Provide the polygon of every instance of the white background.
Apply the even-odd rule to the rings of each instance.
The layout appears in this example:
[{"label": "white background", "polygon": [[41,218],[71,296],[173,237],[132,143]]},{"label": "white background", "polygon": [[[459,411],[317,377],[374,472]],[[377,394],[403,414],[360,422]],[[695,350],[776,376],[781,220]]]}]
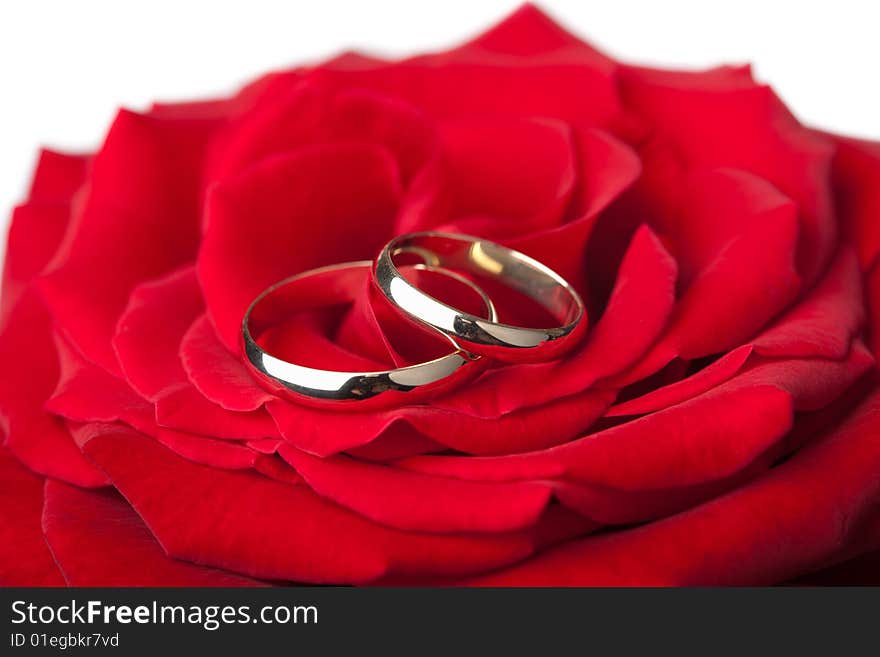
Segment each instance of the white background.
[{"label": "white background", "polygon": [[[520,4],[519,0],[427,0],[197,1],[0,0],[0,228],[26,188],[38,146],[75,150],[95,149],[119,105],[142,109],[150,100],[173,100],[227,92],[266,70],[323,58],[352,47],[385,55],[404,55],[451,46],[492,25]],[[880,140],[880,10],[873,1],[796,2],[767,0],[724,3],[695,0],[546,0],[540,5],[552,16],[605,51],[627,61],[678,67],[704,67],[722,63],[752,62],[758,79],[771,83],[799,117],[812,126]]]}]

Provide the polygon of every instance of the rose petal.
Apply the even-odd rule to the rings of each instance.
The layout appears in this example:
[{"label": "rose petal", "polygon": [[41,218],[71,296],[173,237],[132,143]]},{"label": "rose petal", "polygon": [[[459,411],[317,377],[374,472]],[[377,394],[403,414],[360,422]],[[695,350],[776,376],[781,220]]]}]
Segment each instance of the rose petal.
[{"label": "rose petal", "polygon": [[856,340],[846,360],[804,359],[784,359],[759,362],[725,385],[733,387],[771,384],[791,394],[796,410],[814,410],[824,407],[853,385],[857,379],[869,370],[875,363],[874,358],[861,341]]},{"label": "rose petal", "polygon": [[207,399],[230,411],[250,411],[258,409],[266,402],[271,400],[275,397],[263,390],[245,368],[239,357],[230,352],[220,341],[207,315],[203,315],[196,319],[183,337],[180,347],[181,359],[189,380]]},{"label": "rose petal", "polygon": [[68,205],[86,180],[91,159],[89,156],[63,153],[43,148],[40,151],[28,194],[28,203]]},{"label": "rose petal", "polygon": [[880,253],[880,224],[876,219],[880,210],[880,191],[877,186],[877,181],[880,176],[880,147],[877,143],[831,136],[837,146],[832,167],[833,188],[842,231],[856,248],[862,268],[867,270]]},{"label": "rose petal", "polygon": [[[477,45],[434,55],[421,56],[394,62],[348,54],[325,63],[317,71],[322,79],[347,87],[367,88],[389,96],[402,99],[436,117],[451,117],[463,115],[493,116],[554,117],[567,122],[612,129],[623,134],[634,136],[644,131],[621,105],[616,87],[614,62],[583,45],[514,59],[505,53],[488,50]],[[540,34],[542,20],[536,20],[536,29]],[[531,93],[535,89],[541,89],[542,93]]]},{"label": "rose petal", "polygon": [[743,366],[753,352],[753,346],[746,345],[733,350],[691,376],[653,390],[635,398],[616,404],[607,410],[605,417],[645,414],[678,404],[709,391],[734,376]]},{"label": "rose petal", "polygon": [[[880,396],[875,391],[844,424],[820,442],[800,451],[797,455],[750,484],[692,510],[646,526],[568,543],[517,566],[469,582],[484,585],[746,585],[778,583],[834,560],[835,555],[859,544],[864,522],[876,508],[880,487],[876,474],[880,468]],[[880,532],[874,532],[875,550],[880,542]]]},{"label": "rose petal", "polygon": [[856,257],[851,249],[843,247],[832,263],[826,275],[809,294],[771,327],[756,338],[753,343],[758,353],[767,356],[810,356],[832,358],[844,358],[849,350],[852,337],[857,335],[865,321],[862,284]]},{"label": "rose petal", "polygon": [[2,289],[0,293],[0,327],[5,321],[7,316],[32,279],[40,273],[55,253],[67,227],[70,214],[70,205],[76,192],[82,184],[87,171],[87,158],[60,154],[44,150],[40,154],[31,185],[28,202],[14,210],[8,233],[3,268]]},{"label": "rose petal", "polygon": [[[792,359],[759,363],[722,386],[689,402],[548,450],[526,454],[480,459],[444,456],[415,457],[398,462],[398,466],[422,472],[477,481],[522,481],[549,482],[556,496],[562,503],[600,523],[637,523],[689,507],[739,485],[766,468],[772,458],[780,456],[787,447],[781,439],[790,426],[792,408],[808,411],[828,406],[874,364],[865,347],[857,344],[846,361],[810,359]],[[663,437],[654,443],[645,443],[645,435]],[[753,417],[745,420],[740,416],[745,408]]]},{"label": "rose petal", "polygon": [[209,180],[224,180],[267,158],[329,143],[356,142],[381,146],[391,153],[400,170],[402,181],[406,184],[436,149],[433,128],[419,110],[396,99],[383,96],[361,89],[338,89],[311,78],[307,84],[295,76],[286,81],[279,79],[272,83],[272,90],[264,93],[251,110],[229,125],[220,137],[220,145],[214,150],[208,173]]},{"label": "rose petal", "polygon": [[288,445],[282,445],[278,451],[300,474],[315,492],[378,523],[406,531],[449,532],[504,532],[523,528],[534,524],[550,499],[550,491],[545,485],[528,483],[476,483],[406,471],[383,465],[371,464],[343,456],[324,458],[313,457]]},{"label": "rose petal", "polygon": [[174,102],[154,102],[150,105],[149,114],[160,118],[183,119],[231,119],[250,108],[264,94],[271,95],[274,86],[279,83],[279,78],[289,79],[299,77],[296,72],[269,72],[247,83],[232,96],[228,98]]},{"label": "rose petal", "polygon": [[876,358],[880,358],[880,260],[868,274],[866,284],[866,289],[868,301],[868,309],[870,313],[870,322],[869,320],[870,331],[869,344]]},{"label": "rose petal", "polygon": [[[272,354],[284,360],[306,366],[333,371],[381,371],[391,367],[387,353],[382,360],[377,361],[351,350],[349,345],[336,337],[339,327],[338,313],[345,306],[332,306],[305,309],[301,312],[292,311],[287,319],[282,318],[256,338],[262,347]],[[325,278],[322,283],[301,287],[306,295],[318,295],[334,298],[336,294],[330,291],[328,282]],[[356,272],[354,287],[363,293],[369,276],[367,268]],[[371,324],[368,318],[362,317],[361,329],[378,333],[379,328]],[[383,356],[384,344],[380,338],[378,344],[374,344],[370,355]],[[348,315],[355,311],[362,312],[366,309],[361,305],[356,308],[349,308]],[[341,276],[334,278],[332,286],[340,285]],[[360,347],[367,338],[363,338],[353,346]],[[322,305],[326,302],[322,298],[317,304]],[[303,299],[304,306],[309,303],[309,299]]]},{"label": "rose petal", "polygon": [[86,491],[49,479],[45,486],[45,501],[42,524],[46,542],[70,586],[258,586],[259,582],[232,574],[176,560],[167,556],[138,516],[116,493],[109,491]]},{"label": "rose petal", "polygon": [[4,445],[27,466],[36,472],[88,487],[106,485],[106,477],[83,457],[62,422],[44,411],[42,406],[54,389],[59,375],[59,367],[46,310],[39,296],[31,288],[19,301],[11,313],[7,325],[0,336],[0,365],[4,374],[0,379],[0,411],[5,437]]},{"label": "rose petal", "polygon": [[587,338],[585,345],[561,360],[531,365],[513,365],[489,370],[473,383],[436,401],[434,405],[484,417],[497,417],[523,407],[534,406],[585,390],[596,381],[626,368],[645,352],[663,329],[674,304],[676,270],[675,263],[649,228],[645,227],[637,232],[621,266],[616,285],[604,314]]},{"label": "rose petal", "polygon": [[216,124],[211,121],[163,119],[121,111],[92,165],[87,198],[72,220],[62,245],[39,284],[53,316],[68,337],[86,357],[114,374],[120,371],[111,343],[117,321],[136,285],[194,260],[198,240],[199,192],[199,175],[206,142]]},{"label": "rose petal", "polygon": [[65,581],[44,541],[40,523],[43,504],[43,478],[27,471],[6,449],[0,448],[0,586],[64,586]]},{"label": "rose petal", "polygon": [[[686,358],[694,358],[718,352],[740,343],[789,302],[799,287],[799,280],[793,268],[793,257],[798,235],[793,206],[767,188],[761,189],[761,181],[730,172],[735,187],[727,198],[719,196],[734,211],[752,212],[755,219],[734,238],[716,251],[711,261],[707,262],[680,301],[665,340],[668,344],[681,344],[680,354]],[[747,193],[756,194],[757,199],[744,198]],[[736,209],[737,200],[743,205]]]},{"label": "rose petal", "polygon": [[276,455],[267,455],[263,454],[258,456],[254,464],[254,469],[258,472],[274,480],[290,485],[305,485],[302,477],[285,461]]},{"label": "rose petal", "polygon": [[721,89],[714,85],[704,85],[698,80],[716,73],[677,73],[623,66],[620,71],[621,92],[627,104],[647,119],[657,132],[674,141],[692,167],[731,167],[751,172],[769,181],[795,202],[800,211],[799,224],[800,239],[797,250],[797,267],[807,283],[813,282],[824,269],[832,253],[837,234],[829,182],[833,146],[829,140],[801,126],[768,86],[737,84]]},{"label": "rose petal", "polygon": [[677,305],[666,332],[647,355],[629,372],[614,380],[612,385],[625,385],[655,373],[678,355],[687,359],[699,358],[722,352],[743,344],[792,301],[798,290],[800,281],[794,269],[794,255],[798,237],[796,212],[791,203],[762,181],[742,172],[717,172],[717,176],[727,181],[726,185],[716,187],[716,191],[726,190],[726,195],[716,194],[711,201],[715,204],[724,204],[726,213],[740,212],[744,226],[736,236],[716,246],[714,253],[694,278]]},{"label": "rose petal", "polygon": [[2,311],[0,315],[0,359],[5,376],[0,381],[0,409],[5,437],[4,445],[34,471],[64,479],[85,486],[98,486],[106,483],[105,477],[80,454],[62,423],[43,412],[42,405],[57,383],[59,368],[50,330],[50,320],[43,303],[32,286],[33,278],[41,272],[54,253],[61,239],[69,217],[68,203],[82,182],[86,167],[86,159],[43,151],[31,187],[31,203],[18,209],[10,226],[2,285]]},{"label": "rose petal", "polygon": [[[330,338],[331,344],[340,346],[355,354],[366,356],[377,364],[383,364],[378,369],[401,367],[412,364],[396,348],[392,336],[406,335],[409,342],[419,344],[415,345],[416,349],[421,346],[422,338],[427,332],[413,331],[413,326],[401,317],[399,312],[382,295],[373,283],[371,273],[365,270],[361,286],[361,291],[356,297]],[[449,353],[449,343],[443,339],[435,340],[434,345],[438,342],[445,343],[445,353]],[[417,277],[412,282],[424,290]]]},{"label": "rose petal", "polygon": [[32,203],[18,207],[14,210],[10,224],[3,265],[3,280],[0,292],[0,327],[8,320],[8,316],[18,300],[26,291],[32,279],[42,271],[61,239],[65,230],[70,212],[69,207],[63,204],[40,204]]},{"label": "rose petal", "polygon": [[220,440],[178,431],[162,428],[157,433],[157,440],[175,453],[194,462],[217,468],[230,469],[240,469],[254,467],[259,453],[243,445],[226,440]]},{"label": "rose petal", "polygon": [[126,380],[139,394],[152,401],[187,381],[178,353],[181,338],[193,322],[204,310],[200,291],[193,267],[186,267],[161,278],[139,285],[132,293],[127,306],[119,320],[113,340],[113,346]]},{"label": "rose petal", "polygon": [[299,449],[318,456],[326,456],[367,444],[376,439],[398,422],[404,422],[431,440],[456,450],[473,454],[504,454],[537,449],[561,443],[585,431],[605,410],[613,398],[613,391],[589,391],[563,398],[541,406],[523,409],[494,419],[485,419],[432,406],[408,406],[384,411],[339,413],[296,405],[279,400],[268,402],[266,408],[274,419],[282,436]]},{"label": "rose petal", "polygon": [[386,151],[376,146],[344,144],[316,147],[268,160],[215,188],[208,202],[209,221],[198,258],[198,271],[209,315],[222,341],[230,352],[237,353],[241,320],[248,305],[263,289],[287,276],[317,266],[373,257],[390,233],[399,186],[395,164]]},{"label": "rose petal", "polygon": [[656,389],[636,398],[610,408],[607,416],[634,415],[646,413],[678,403],[702,393],[723,382],[739,371],[756,348],[760,354],[767,356],[846,358],[853,337],[864,322],[861,281],[854,256],[850,250],[844,248],[835,259],[827,274],[805,298],[753,341],[730,352],[697,373],[682,380]]},{"label": "rose petal", "polygon": [[561,223],[573,194],[576,177],[575,153],[571,128],[562,122],[544,119],[520,119],[500,120],[496,119],[463,119],[441,123],[440,137],[444,179],[441,189],[449,195],[447,220],[460,232],[494,238],[502,236],[508,239],[515,235],[553,227]]},{"label": "rose petal", "polygon": [[358,460],[381,462],[388,462],[409,456],[446,451],[447,447],[426,437],[405,423],[395,423],[389,427],[376,439],[362,446],[348,450],[347,453]]},{"label": "rose petal", "polygon": [[668,489],[695,485],[730,476],[749,464],[787,432],[792,423],[792,402],[788,393],[769,385],[753,385],[718,389],[677,406],[545,450],[496,457],[418,456],[398,462],[398,466],[427,473],[456,477],[474,481],[512,481],[560,479],[629,491]]},{"label": "rose petal", "polygon": [[579,55],[586,59],[594,58],[601,61],[605,57],[564,29],[534,5],[524,4],[510,14],[499,23],[459,48],[458,51],[473,51],[488,50],[501,53],[530,57],[567,48],[576,48]]},{"label": "rose petal", "polygon": [[546,264],[577,287],[584,276],[584,253],[596,222],[600,215],[631,186],[641,173],[641,164],[638,156],[629,146],[605,132],[593,129],[575,130],[579,181],[575,189],[570,211],[572,218],[563,224],[510,239],[502,239],[504,243]]},{"label": "rose petal", "polygon": [[192,386],[186,385],[160,397],[156,402],[155,409],[156,422],[162,426],[218,438],[241,440],[272,437],[279,435],[271,417],[262,409],[250,412],[235,412],[224,409],[207,400]]},{"label": "rose petal", "polygon": [[80,422],[108,422],[121,421],[147,432],[152,432],[155,426],[153,405],[147,402],[133,391],[126,383],[95,364],[89,362],[62,336],[55,334],[55,343],[60,365],[60,374],[56,388],[44,405],[45,409],[69,420]]},{"label": "rose petal", "polygon": [[[533,552],[539,537],[546,542],[548,526],[533,533],[519,532],[486,536],[408,534],[375,525],[322,499],[304,487],[292,486],[242,471],[222,471],[185,461],[149,438],[132,431],[115,429],[85,437],[84,450],[107,473],[171,556],[264,578],[314,582],[366,582],[390,572],[446,575],[478,572],[516,561]],[[553,542],[583,532],[586,524],[568,521],[551,532]]]}]

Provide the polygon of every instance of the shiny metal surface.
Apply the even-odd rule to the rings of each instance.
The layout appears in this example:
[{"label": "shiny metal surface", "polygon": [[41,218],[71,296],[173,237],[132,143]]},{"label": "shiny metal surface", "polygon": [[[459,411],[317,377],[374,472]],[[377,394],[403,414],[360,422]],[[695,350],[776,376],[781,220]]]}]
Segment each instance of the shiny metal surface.
[{"label": "shiny metal surface", "polygon": [[[488,360],[464,351],[448,336],[452,352],[439,358],[407,367],[376,372],[347,372],[324,370],[305,366],[283,360],[263,350],[256,341],[264,331],[298,311],[353,301],[351,276],[362,280],[372,266],[371,261],[356,261],[310,270],[286,279],[267,289],[255,299],[247,310],[242,322],[241,347],[245,363],[252,375],[268,390],[287,399],[310,406],[364,410],[421,401],[468,381],[483,369]],[[429,265],[414,265],[418,269],[433,271],[452,278],[466,285],[480,296],[490,320],[498,318],[493,303],[479,287],[460,275]]]},{"label": "shiny metal surface", "polygon": [[[391,303],[416,323],[441,332],[470,352],[509,362],[535,362],[556,358],[572,347],[583,335],[586,328],[584,303],[578,293],[563,278],[541,263],[519,252],[477,237],[435,232],[418,232],[396,237],[385,246],[376,259],[373,271],[374,282]],[[559,326],[547,328],[519,327],[476,316],[449,306],[424,292],[407,280],[400,272],[396,262],[401,254],[412,254],[431,266],[462,271],[496,280],[524,294],[542,306],[559,322]]]}]

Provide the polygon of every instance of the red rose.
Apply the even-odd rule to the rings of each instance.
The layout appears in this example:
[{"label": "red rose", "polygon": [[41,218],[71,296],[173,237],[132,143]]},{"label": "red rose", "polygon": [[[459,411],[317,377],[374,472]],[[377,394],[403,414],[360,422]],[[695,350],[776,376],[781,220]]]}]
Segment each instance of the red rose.
[{"label": "red rose", "polygon": [[[559,28],[534,8],[528,7],[460,49],[394,62],[348,54],[321,65],[268,75],[228,99],[120,112],[99,152],[88,157],[43,152],[27,202],[14,211],[3,281],[0,396],[6,440],[0,456],[0,583],[33,585],[252,584],[262,581],[357,583],[628,584],[767,584],[825,572],[802,581],[880,581],[880,398],[875,360],[880,337],[880,145],[820,133],[800,125],[768,87],[755,83],[744,67],[684,73],[620,65]],[[474,234],[523,250],[565,275],[588,300],[591,330],[574,352],[553,363],[494,366],[472,383],[427,404],[359,413],[313,410],[270,396],[245,372],[238,349],[238,330],[246,306],[267,284],[315,266],[372,257],[393,234],[427,228]],[[302,320],[277,343],[338,366],[406,361],[387,344],[365,294],[334,323]]]}]

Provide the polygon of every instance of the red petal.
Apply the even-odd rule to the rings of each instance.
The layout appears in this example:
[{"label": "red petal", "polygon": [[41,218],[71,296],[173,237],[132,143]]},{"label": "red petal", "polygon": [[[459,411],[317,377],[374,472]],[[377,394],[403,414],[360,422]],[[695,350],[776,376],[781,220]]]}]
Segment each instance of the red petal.
[{"label": "red petal", "polygon": [[238,443],[226,440],[217,440],[207,437],[163,428],[158,431],[156,439],[175,453],[194,462],[217,468],[230,469],[241,469],[254,467],[259,453]]},{"label": "red petal", "polygon": [[[331,349],[334,345],[341,346],[351,353],[365,356],[376,364],[375,370],[410,365],[395,347],[390,338],[391,331],[382,329],[392,323],[392,330],[400,327],[406,331],[407,337],[411,336],[420,341],[422,331],[413,332],[413,325],[401,319],[399,313],[390,307],[390,303],[384,299],[373,284],[370,272],[365,270],[360,293],[355,295],[355,299],[336,328],[333,335],[328,337]],[[385,322],[380,322],[379,315],[380,313]],[[352,364],[350,369],[355,370],[356,365]]]},{"label": "red petal", "polygon": [[75,194],[85,182],[90,162],[90,157],[83,155],[77,155],[57,152],[43,148],[40,152],[28,195],[28,203],[48,203],[65,205],[71,202]]},{"label": "red petal", "polygon": [[267,455],[263,454],[258,456],[254,464],[254,467],[256,471],[272,479],[291,485],[304,485],[302,477],[286,462],[276,455]]},{"label": "red petal", "polygon": [[479,47],[466,46],[457,50],[392,62],[350,55],[337,58],[321,66],[316,72],[320,77],[347,87],[367,88],[409,102],[434,117],[493,116],[551,117],[582,125],[609,128],[628,134],[641,133],[641,129],[622,107],[618,94],[614,63],[587,47],[579,46],[516,58]]},{"label": "red petal", "polygon": [[161,119],[121,111],[93,163],[89,190],[82,207],[74,216],[62,246],[40,283],[54,319],[83,354],[109,371],[117,374],[120,370],[110,343],[117,321],[136,285],[193,260],[198,241],[201,161],[207,139],[214,125],[211,121]]},{"label": "red petal", "polygon": [[3,269],[2,289],[0,293],[0,327],[5,321],[7,316],[32,279],[42,271],[57,249],[66,229],[70,213],[70,202],[83,181],[87,166],[85,158],[64,155],[42,150],[33,179],[28,203],[15,209],[9,228],[7,239]]},{"label": "red petal", "polygon": [[562,122],[543,119],[463,119],[441,123],[440,133],[443,174],[442,192],[449,195],[449,220],[457,231],[497,239],[560,225],[571,199],[577,175],[573,139],[570,128]]},{"label": "red petal", "polygon": [[[843,425],[819,443],[805,449],[758,480],[731,493],[692,510],[646,526],[572,542],[551,550],[524,564],[468,583],[492,585],[754,585],[778,583],[833,562],[836,554],[847,553],[855,544],[868,551],[873,546],[864,544],[864,522],[876,508],[880,493],[876,474],[880,469],[880,425],[876,422],[880,407],[880,396],[875,391]],[[880,541],[880,533],[875,531],[873,550]]]},{"label": "red petal", "polygon": [[15,209],[10,223],[3,266],[3,280],[0,292],[0,325],[6,322],[8,315],[17,301],[25,292],[32,279],[41,272],[53,254],[63,235],[70,212],[68,206],[61,204],[32,203]]},{"label": "red petal", "polygon": [[[285,360],[306,366],[338,371],[380,371],[392,366],[387,355],[380,362],[351,351],[351,346],[336,338],[334,328],[338,325],[337,312],[344,309],[338,306],[311,308],[298,313],[292,310],[293,315],[268,328],[259,338],[260,344],[270,353]],[[373,333],[372,338],[380,344],[372,344],[371,355],[381,356],[384,344],[377,334],[380,328],[361,315],[360,328]],[[325,279],[323,283],[300,288],[306,296],[318,294],[323,298],[317,302],[321,306],[325,303],[323,296],[335,298],[336,294],[328,289],[330,284]],[[365,269],[355,273],[357,277],[356,289],[365,293],[369,271]],[[364,304],[350,309],[347,314],[365,311]],[[362,347],[367,339],[362,337],[354,346]],[[332,285],[339,285],[340,277],[333,281]]]},{"label": "red petal", "polygon": [[801,213],[797,259],[798,270],[809,284],[824,270],[835,245],[837,230],[830,191],[829,178],[833,146],[829,140],[801,126],[768,87],[738,82],[721,88],[716,84],[704,84],[703,79],[717,77],[715,72],[685,74],[621,66],[620,77],[621,91],[628,105],[646,118],[658,134],[673,141],[691,167],[731,167],[751,172],[770,182],[795,202]]},{"label": "red petal", "polygon": [[791,393],[796,410],[814,410],[824,407],[852,386],[858,378],[872,368],[875,362],[873,357],[860,340],[855,342],[846,360],[804,359],[784,359],[759,362],[739,376],[733,379],[726,385],[733,387],[759,385],[772,385]]},{"label": "red petal", "polygon": [[[416,534],[383,528],[319,498],[307,488],[281,483],[249,472],[223,471],[185,461],[144,435],[116,429],[92,436],[84,445],[85,452],[106,471],[171,556],[264,578],[316,582],[366,582],[390,572],[444,575],[477,572],[514,562],[533,552],[539,532],[533,534],[521,532],[485,536]],[[585,529],[569,523],[567,530],[555,533],[555,541]]]},{"label": "red petal", "polygon": [[365,445],[347,451],[348,454],[359,460],[382,462],[387,462],[410,456],[446,451],[447,447],[428,438],[421,434],[406,423],[395,423],[387,429],[375,440]]},{"label": "red petal", "polygon": [[629,146],[608,134],[593,128],[575,131],[578,168],[578,181],[569,211],[573,218],[560,225],[511,239],[503,238],[503,242],[546,264],[578,287],[584,275],[584,252],[596,221],[604,211],[628,189],[638,177],[641,171],[641,164],[638,156]]},{"label": "red petal", "polygon": [[44,404],[46,409],[69,420],[80,422],[108,422],[121,421],[145,431],[152,432],[155,427],[153,406],[140,397],[124,382],[98,366],[86,361],[66,339],[56,334],[56,345],[61,371],[55,391]]},{"label": "red petal", "polygon": [[[774,316],[787,307],[798,291],[799,279],[794,270],[795,247],[798,242],[797,221],[792,204],[761,180],[740,172],[718,172],[716,176],[727,181],[725,185],[716,187],[717,191],[725,190],[726,194],[716,194],[711,201],[729,213],[739,212],[743,229],[729,240],[716,245],[711,257],[701,268],[677,305],[666,333],[640,363],[613,384],[622,385],[641,379],[659,370],[677,356],[692,359],[719,353],[743,344]],[[709,212],[708,204],[701,212]]]},{"label": "red petal", "polygon": [[749,344],[735,349],[689,377],[658,388],[638,397],[612,406],[606,413],[607,417],[630,415],[641,415],[675,405],[709,391],[734,376],[744,365],[754,350]]},{"label": "red petal", "polygon": [[[731,190],[733,197],[718,199],[732,207],[739,201],[744,214],[750,212],[756,220],[715,253],[713,259],[707,263],[680,301],[665,340],[668,344],[680,345],[680,354],[687,359],[719,352],[739,344],[791,301],[799,286],[799,279],[794,271],[793,258],[798,235],[793,206],[767,188],[759,191],[762,181],[745,177],[732,183],[740,187]],[[744,194],[756,194],[756,199],[746,198]],[[729,174],[737,179],[739,174]]]},{"label": "red petal", "polygon": [[312,76],[307,85],[296,79],[287,81],[277,80],[251,110],[229,125],[221,136],[221,144],[214,151],[208,174],[210,180],[224,180],[267,158],[329,143],[356,142],[384,147],[392,155],[400,170],[402,182],[407,183],[430,156],[435,148],[433,127],[418,110],[393,98],[386,97],[360,89],[339,89],[321,83]]},{"label": "red petal", "polygon": [[614,406],[606,415],[613,416],[642,414],[672,405],[693,397],[718,385],[739,371],[756,348],[761,355],[779,357],[816,357],[838,359],[846,358],[850,349],[850,343],[864,322],[861,280],[854,257],[849,249],[843,249],[836,258],[825,277],[803,300],[749,344],[739,347],[690,377],[649,392],[637,398]]},{"label": "red petal", "polygon": [[356,145],[320,146],[265,161],[215,189],[208,202],[208,227],[199,253],[198,270],[209,314],[221,340],[231,353],[237,353],[241,320],[248,305],[263,289],[289,275],[317,266],[346,261],[372,258],[390,234],[399,186],[395,165],[386,151],[376,146]]},{"label": "red petal", "polygon": [[203,312],[201,294],[193,267],[187,267],[156,280],[145,283],[134,290],[116,328],[113,345],[126,379],[135,390],[147,399],[154,401],[164,392],[187,382],[186,374],[183,369],[178,353],[181,339],[196,317]]},{"label": "red petal", "polygon": [[0,585],[5,587],[18,586],[64,586],[65,581],[44,541],[41,526],[41,519],[43,503],[43,478],[33,474],[23,467],[4,449],[0,447]]},{"label": "red petal", "polygon": [[4,374],[0,382],[0,415],[3,421],[6,447],[33,470],[85,486],[96,486],[106,483],[105,477],[81,455],[64,426],[43,411],[43,404],[54,388],[60,372],[50,330],[50,320],[43,303],[32,286],[32,280],[45,266],[56,249],[67,224],[69,212],[67,204],[85,173],[86,162],[81,158],[59,155],[46,151],[41,154],[31,191],[32,204],[19,209],[14,216],[9,235],[3,276],[2,307],[0,314],[0,361]]},{"label": "red petal", "polygon": [[207,315],[203,315],[195,320],[184,336],[180,346],[181,359],[190,381],[206,398],[224,408],[233,411],[251,411],[259,408],[274,397],[261,388],[245,368],[239,357],[228,350],[220,341]]},{"label": "red petal", "polygon": [[277,400],[266,405],[284,439],[300,449],[319,456],[326,456],[364,445],[376,439],[398,422],[404,422],[431,440],[457,450],[473,454],[504,454],[539,449],[564,442],[586,430],[605,410],[613,397],[614,392],[589,390],[544,405],[513,412],[496,419],[487,419],[431,406],[407,406],[391,410],[369,413],[340,413],[304,407]]},{"label": "red petal", "polygon": [[168,557],[138,516],[116,493],[108,491],[85,491],[62,483],[48,480],[45,487],[45,506],[43,512],[43,529],[47,541],[70,586],[256,586],[261,583],[237,575],[179,561]]},{"label": "red petal", "polygon": [[235,412],[224,409],[207,400],[192,386],[186,385],[162,396],[156,402],[155,410],[157,423],[162,426],[218,438],[235,439],[256,439],[277,436],[278,432],[272,419],[266,411],[261,409],[251,412]]},{"label": "red petal", "polygon": [[[338,324],[324,328],[324,333],[331,342],[321,350],[326,352],[341,346],[350,353],[367,355],[376,362],[372,369],[381,369],[405,366],[430,360],[449,354],[451,350],[449,341],[434,331],[414,330],[413,324],[379,292],[366,268],[360,281],[355,280],[350,293],[355,299]],[[485,316],[487,309],[483,298],[472,288],[436,271],[414,269],[404,266],[400,269],[404,276],[421,290],[451,306],[479,316]],[[344,368],[354,369],[356,364]]]},{"label": "red petal", "polygon": [[458,477],[474,481],[508,481],[561,479],[621,490],[665,489],[695,485],[730,476],[750,464],[788,431],[792,421],[792,404],[788,394],[768,385],[718,389],[677,406],[578,439],[546,450],[497,457],[419,456],[403,460],[398,465],[422,472]]},{"label": "red petal", "polygon": [[595,381],[625,369],[646,351],[663,329],[674,302],[676,271],[675,263],[649,228],[645,227],[637,232],[620,268],[616,284],[603,316],[592,330],[583,346],[559,361],[529,365],[512,365],[489,370],[473,383],[436,401],[434,405],[488,418],[496,417],[524,407],[535,406],[588,389]]},{"label": "red petal", "polygon": [[832,136],[837,146],[832,169],[833,190],[836,196],[837,206],[842,232],[856,248],[863,269],[869,268],[880,252],[880,223],[876,220],[880,212],[880,191],[876,182],[880,177],[880,143],[869,142]]},{"label": "red petal", "polygon": [[43,410],[44,403],[52,393],[59,376],[59,366],[49,326],[49,319],[41,300],[32,289],[23,296],[10,315],[8,324],[0,337],[0,364],[4,373],[0,380],[0,409],[5,431],[5,446],[30,468],[37,472],[83,486],[100,486],[106,483],[106,477],[83,457],[62,422]]},{"label": "red petal", "polygon": [[756,338],[753,343],[760,354],[767,356],[810,356],[832,358],[846,358],[852,339],[861,329],[865,321],[865,316],[861,278],[856,257],[850,248],[842,248],[825,276],[806,298],[789,311],[769,329]]},{"label": "red petal", "polygon": [[576,48],[581,56],[587,60],[593,59],[600,61],[606,58],[560,26],[533,4],[524,4],[496,25],[457,50],[478,53],[482,50],[487,50],[507,54],[519,55],[527,57],[568,48]]},{"label": "red petal", "polygon": [[535,523],[549,501],[551,495],[548,486],[537,483],[478,483],[405,471],[384,465],[370,464],[343,456],[324,458],[313,457],[288,445],[282,445],[279,452],[299,473],[315,492],[378,523],[406,531],[449,532],[501,532],[524,528]]},{"label": "red petal", "polygon": [[870,313],[869,325],[870,329],[869,344],[876,358],[880,360],[880,261],[877,263],[868,274],[866,284],[866,289],[868,301],[868,309]]}]

